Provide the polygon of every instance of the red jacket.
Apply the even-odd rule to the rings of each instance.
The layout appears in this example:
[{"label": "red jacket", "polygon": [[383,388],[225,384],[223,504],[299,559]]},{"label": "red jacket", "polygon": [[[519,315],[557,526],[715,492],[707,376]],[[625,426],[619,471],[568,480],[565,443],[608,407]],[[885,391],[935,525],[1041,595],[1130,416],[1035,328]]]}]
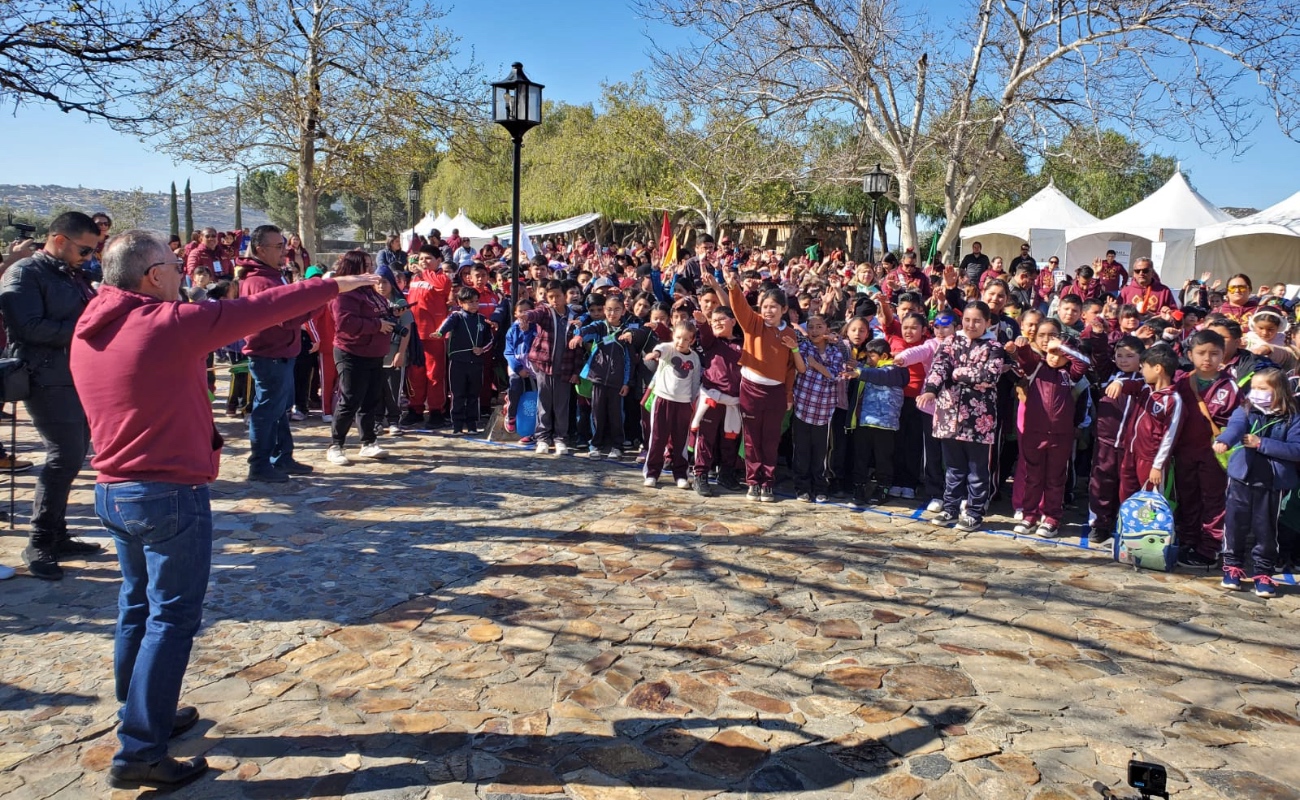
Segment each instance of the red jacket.
[{"label": "red jacket", "polygon": [[79,318],[71,347],[71,371],[86,413],[97,452],[91,462],[100,482],[149,481],[194,485],[209,483],[216,478],[222,440],[213,423],[204,363],[205,354],[291,315],[306,314],[338,293],[334,282],[317,280],[269,289],[254,297],[211,303],[164,302],[148,296],[104,285]]},{"label": "red jacket", "polygon": [[1184,373],[1177,378],[1174,385],[1183,401],[1183,419],[1175,445],[1176,459],[1214,460],[1214,456],[1211,450],[1217,431],[1212,431],[1209,420],[1201,410],[1200,404],[1202,400],[1215,426],[1221,430],[1226,425],[1233,412],[1240,404],[1238,388],[1230,373],[1224,369],[1202,394],[1198,392],[1197,383],[1194,373]]},{"label": "red jacket", "polygon": [[[247,355],[270,358],[294,358],[301,352],[301,326],[309,320],[316,309],[313,307],[278,324],[247,336],[243,352]],[[240,297],[253,297],[268,290],[285,285],[284,279],[280,271],[256,259],[238,259],[237,265],[245,272],[240,284]]]},{"label": "red jacket", "polygon": [[449,314],[452,286],[450,276],[443,270],[434,271],[426,268],[414,275],[407,292],[407,297],[420,337],[427,340],[432,338]]},{"label": "red jacket", "polygon": [[214,265],[218,260],[216,252],[201,245],[186,252],[184,269],[187,276],[192,275],[194,269],[199,266],[203,266],[215,275],[219,274]]}]

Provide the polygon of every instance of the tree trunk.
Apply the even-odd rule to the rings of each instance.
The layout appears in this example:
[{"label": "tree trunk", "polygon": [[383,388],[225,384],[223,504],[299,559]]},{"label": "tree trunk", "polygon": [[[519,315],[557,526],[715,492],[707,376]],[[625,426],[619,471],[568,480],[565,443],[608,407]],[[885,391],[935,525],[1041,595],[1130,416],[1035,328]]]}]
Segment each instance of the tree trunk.
[{"label": "tree trunk", "polygon": [[865,242],[867,230],[871,223],[869,211],[865,209],[857,213],[856,222],[856,226],[853,238],[853,244],[851,252],[851,259],[856,263],[861,263],[865,258],[864,253]]},{"label": "tree trunk", "polygon": [[878,215],[875,222],[877,229],[876,244],[882,256],[889,251],[887,227],[887,211]]},{"label": "tree trunk", "polygon": [[901,240],[900,245],[902,249],[915,248],[917,243],[916,214],[916,206],[917,202],[915,180],[912,175],[901,173],[897,175],[899,189],[898,208],[900,219],[900,230]]},{"label": "tree trunk", "polygon": [[314,116],[311,116],[301,138],[298,155],[296,192],[298,207],[298,234],[305,246],[313,253],[320,251],[320,244],[317,238],[317,207],[319,194],[315,185],[316,150],[315,145],[316,124]]}]

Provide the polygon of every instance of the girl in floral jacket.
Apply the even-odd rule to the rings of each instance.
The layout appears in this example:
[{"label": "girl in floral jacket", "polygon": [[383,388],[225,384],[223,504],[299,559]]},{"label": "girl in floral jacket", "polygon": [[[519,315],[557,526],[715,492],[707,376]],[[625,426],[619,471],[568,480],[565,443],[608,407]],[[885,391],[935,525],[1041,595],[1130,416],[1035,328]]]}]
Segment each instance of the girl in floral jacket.
[{"label": "girl in floral jacket", "polygon": [[[1006,352],[989,329],[992,313],[983,301],[973,301],[966,304],[962,319],[962,331],[936,353],[925,383],[924,393],[916,400],[921,407],[935,402],[933,434],[941,443],[946,472],[942,508],[932,521],[944,527],[956,521],[957,530],[974,531],[981,525],[990,495],[990,461],[997,425],[996,384],[1007,363]],[[962,499],[968,501],[964,513],[958,513]]]}]

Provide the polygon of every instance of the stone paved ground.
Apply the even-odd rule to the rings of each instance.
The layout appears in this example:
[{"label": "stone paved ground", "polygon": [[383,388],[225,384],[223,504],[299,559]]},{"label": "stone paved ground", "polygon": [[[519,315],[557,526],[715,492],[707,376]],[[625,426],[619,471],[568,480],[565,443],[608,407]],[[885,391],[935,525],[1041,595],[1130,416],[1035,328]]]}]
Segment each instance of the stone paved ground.
[{"label": "stone paved ground", "polygon": [[[324,425],[298,425],[301,457],[319,468],[317,476],[271,492],[242,484],[242,438],[232,423],[222,479],[213,486],[218,542],[205,626],[194,653],[184,700],[200,707],[204,720],[173,747],[179,755],[205,754],[217,770],[176,795],[190,798],[652,798],[1095,798],[1092,781],[1117,784],[1131,752],[1168,765],[1176,798],[1300,798],[1300,717],[1297,706],[1300,595],[1266,601],[1218,590],[1214,578],[1133,572],[1085,549],[1010,537],[934,530],[897,505],[894,516],[796,504],[749,505],[736,495],[707,502],[673,487],[645,490],[631,469],[432,435],[401,437],[384,465],[336,469],[323,463]],[[19,577],[0,585],[0,797],[61,799],[133,795],[109,790],[103,776],[115,745],[110,653],[118,570],[111,556],[73,564],[62,584]],[[91,494],[82,483],[73,497],[73,524],[92,530]],[[0,562],[16,565],[22,537],[0,536]]]}]

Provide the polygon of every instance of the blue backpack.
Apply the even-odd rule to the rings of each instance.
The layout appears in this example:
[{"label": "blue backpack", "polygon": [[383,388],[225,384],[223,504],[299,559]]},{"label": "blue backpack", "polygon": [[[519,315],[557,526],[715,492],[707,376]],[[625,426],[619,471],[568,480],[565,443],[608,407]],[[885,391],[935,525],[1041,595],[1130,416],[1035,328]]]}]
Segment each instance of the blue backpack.
[{"label": "blue backpack", "polygon": [[1143,490],[1136,493],[1122,503],[1119,512],[1118,531],[1114,538],[1113,553],[1115,560],[1137,568],[1170,572],[1175,568],[1177,557],[1173,512],[1167,499],[1159,492]]},{"label": "blue backpack", "polygon": [[521,394],[515,419],[516,431],[520,437],[532,436],[536,432],[538,391],[531,390]]}]

